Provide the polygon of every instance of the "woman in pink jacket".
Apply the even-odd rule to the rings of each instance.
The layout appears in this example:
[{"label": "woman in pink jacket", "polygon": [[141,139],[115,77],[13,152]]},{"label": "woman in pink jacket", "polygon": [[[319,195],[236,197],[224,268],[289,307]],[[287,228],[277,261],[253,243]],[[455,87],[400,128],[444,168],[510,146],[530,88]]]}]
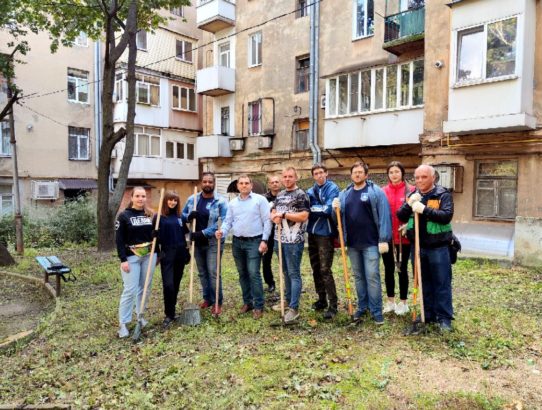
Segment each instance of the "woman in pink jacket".
[{"label": "woman in pink jacket", "polygon": [[[392,226],[392,243],[390,243],[390,252],[382,254],[382,257],[385,269],[385,283],[388,300],[383,309],[383,313],[388,313],[393,311],[398,315],[406,314],[409,310],[407,303],[408,291],[408,277],[407,266],[410,255],[411,248],[410,243],[406,238],[401,236],[399,229],[400,223],[396,215],[397,210],[402,206],[409,194],[415,190],[415,186],[410,186],[405,180],[405,170],[402,164],[397,161],[391,161],[387,168],[387,172],[389,183],[383,189],[391,208]],[[400,293],[400,301],[397,305],[395,302],[395,261],[398,260],[400,255],[399,287]]]}]

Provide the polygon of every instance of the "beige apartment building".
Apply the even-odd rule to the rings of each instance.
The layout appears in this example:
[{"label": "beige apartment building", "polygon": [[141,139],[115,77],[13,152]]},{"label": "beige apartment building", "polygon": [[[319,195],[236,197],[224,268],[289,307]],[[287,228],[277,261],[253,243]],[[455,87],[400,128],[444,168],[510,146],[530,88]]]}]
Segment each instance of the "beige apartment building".
[{"label": "beige apartment building", "polygon": [[[317,2],[309,11],[304,0],[278,0],[270,8],[268,3],[245,0],[208,0],[197,3],[197,25],[206,32],[212,44],[205,52],[204,67],[198,71],[197,91],[204,96],[205,119],[203,133],[198,142],[198,152],[204,169],[214,170],[218,175],[223,189],[241,173],[249,173],[259,180],[287,165],[297,166],[307,185],[313,160],[319,159],[329,167],[332,178],[343,183],[348,180],[349,166],[361,158],[370,165],[372,176],[378,183],[386,183],[385,169],[389,160],[401,160],[410,175],[421,162],[434,165],[439,173],[440,183],[453,191],[456,208],[453,223],[467,253],[512,259],[531,264],[541,263],[542,240],[540,194],[532,187],[542,175],[537,165],[540,155],[540,72],[534,69],[541,60],[541,4],[533,0],[508,1],[474,0],[453,1],[393,0],[346,0]],[[309,93],[311,71],[318,79],[317,95]],[[308,132],[312,122],[316,124],[314,131]]]}]

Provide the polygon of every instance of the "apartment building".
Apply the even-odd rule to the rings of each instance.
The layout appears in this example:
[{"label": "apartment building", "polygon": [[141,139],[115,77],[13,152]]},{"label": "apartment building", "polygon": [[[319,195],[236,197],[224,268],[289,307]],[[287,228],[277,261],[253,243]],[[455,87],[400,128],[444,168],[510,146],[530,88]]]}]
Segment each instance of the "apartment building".
[{"label": "apartment building", "polygon": [[[200,33],[196,26],[196,8],[192,6],[184,6],[169,10],[165,10],[161,13],[168,19],[168,24],[160,27],[153,32],[139,31],[137,35],[136,102],[135,137],[135,152],[130,166],[128,186],[141,186],[176,190],[185,199],[191,192],[193,183],[199,179],[198,157],[196,152],[197,138],[202,129],[202,103],[196,92],[195,80],[198,62],[202,54],[198,48]],[[125,125],[127,110],[127,84],[125,76],[127,52],[121,58],[116,79],[114,97],[115,104],[114,113],[115,126],[119,128]],[[115,148],[113,156],[113,179],[118,176],[125,144],[123,140]]]},{"label": "apartment building", "polygon": [[[97,169],[96,164],[96,112],[95,89],[92,84],[96,77],[95,44],[82,33],[71,47],[61,47],[55,55],[49,52],[50,41],[46,33],[27,35],[31,50],[26,56],[17,56],[23,63],[16,63],[14,83],[27,95],[34,94],[14,107],[15,133],[17,144],[18,167],[21,203],[23,210],[30,212],[38,208],[50,206],[84,192],[93,192],[96,188]],[[11,131],[7,120],[1,123],[0,181],[1,215],[10,215],[13,211],[13,167],[11,147],[9,143]],[[5,32],[0,37],[0,52],[6,52],[7,36]],[[3,107],[6,100],[6,88],[2,89],[0,103]]]}]

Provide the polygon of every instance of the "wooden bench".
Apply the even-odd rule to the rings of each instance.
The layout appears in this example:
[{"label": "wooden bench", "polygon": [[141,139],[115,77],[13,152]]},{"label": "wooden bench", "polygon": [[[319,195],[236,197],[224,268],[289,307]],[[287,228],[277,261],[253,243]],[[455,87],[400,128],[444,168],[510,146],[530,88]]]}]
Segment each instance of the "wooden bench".
[{"label": "wooden bench", "polygon": [[75,276],[71,273],[71,269],[67,266],[62,263],[60,259],[56,256],[37,256],[36,259],[38,263],[44,270],[44,284],[51,286],[49,283],[49,275],[56,275],[56,286],[54,290],[56,297],[59,297],[61,293],[61,277],[64,282],[72,281],[76,280]]}]

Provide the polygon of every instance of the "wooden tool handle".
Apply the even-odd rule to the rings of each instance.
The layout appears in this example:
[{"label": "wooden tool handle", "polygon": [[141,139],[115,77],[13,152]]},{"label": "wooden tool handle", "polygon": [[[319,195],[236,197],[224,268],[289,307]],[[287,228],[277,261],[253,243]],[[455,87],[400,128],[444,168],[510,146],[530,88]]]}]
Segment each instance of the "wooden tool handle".
[{"label": "wooden tool handle", "polygon": [[351,294],[351,290],[348,270],[344,240],[343,230],[340,209],[336,207],[336,215],[338,223],[339,238],[341,250],[342,259],[343,267],[343,273],[345,284],[346,296],[348,304],[348,311],[350,316],[354,315],[353,314],[353,310]]},{"label": "wooden tool handle", "polygon": [[[192,304],[193,302],[193,278],[194,266],[195,244],[192,238],[190,249],[191,258],[190,263],[189,291],[189,303]],[[193,207],[193,211],[196,211],[197,205],[197,185],[194,189],[193,200],[194,204]],[[191,232],[194,233],[196,228],[196,217],[192,221]]]}]

